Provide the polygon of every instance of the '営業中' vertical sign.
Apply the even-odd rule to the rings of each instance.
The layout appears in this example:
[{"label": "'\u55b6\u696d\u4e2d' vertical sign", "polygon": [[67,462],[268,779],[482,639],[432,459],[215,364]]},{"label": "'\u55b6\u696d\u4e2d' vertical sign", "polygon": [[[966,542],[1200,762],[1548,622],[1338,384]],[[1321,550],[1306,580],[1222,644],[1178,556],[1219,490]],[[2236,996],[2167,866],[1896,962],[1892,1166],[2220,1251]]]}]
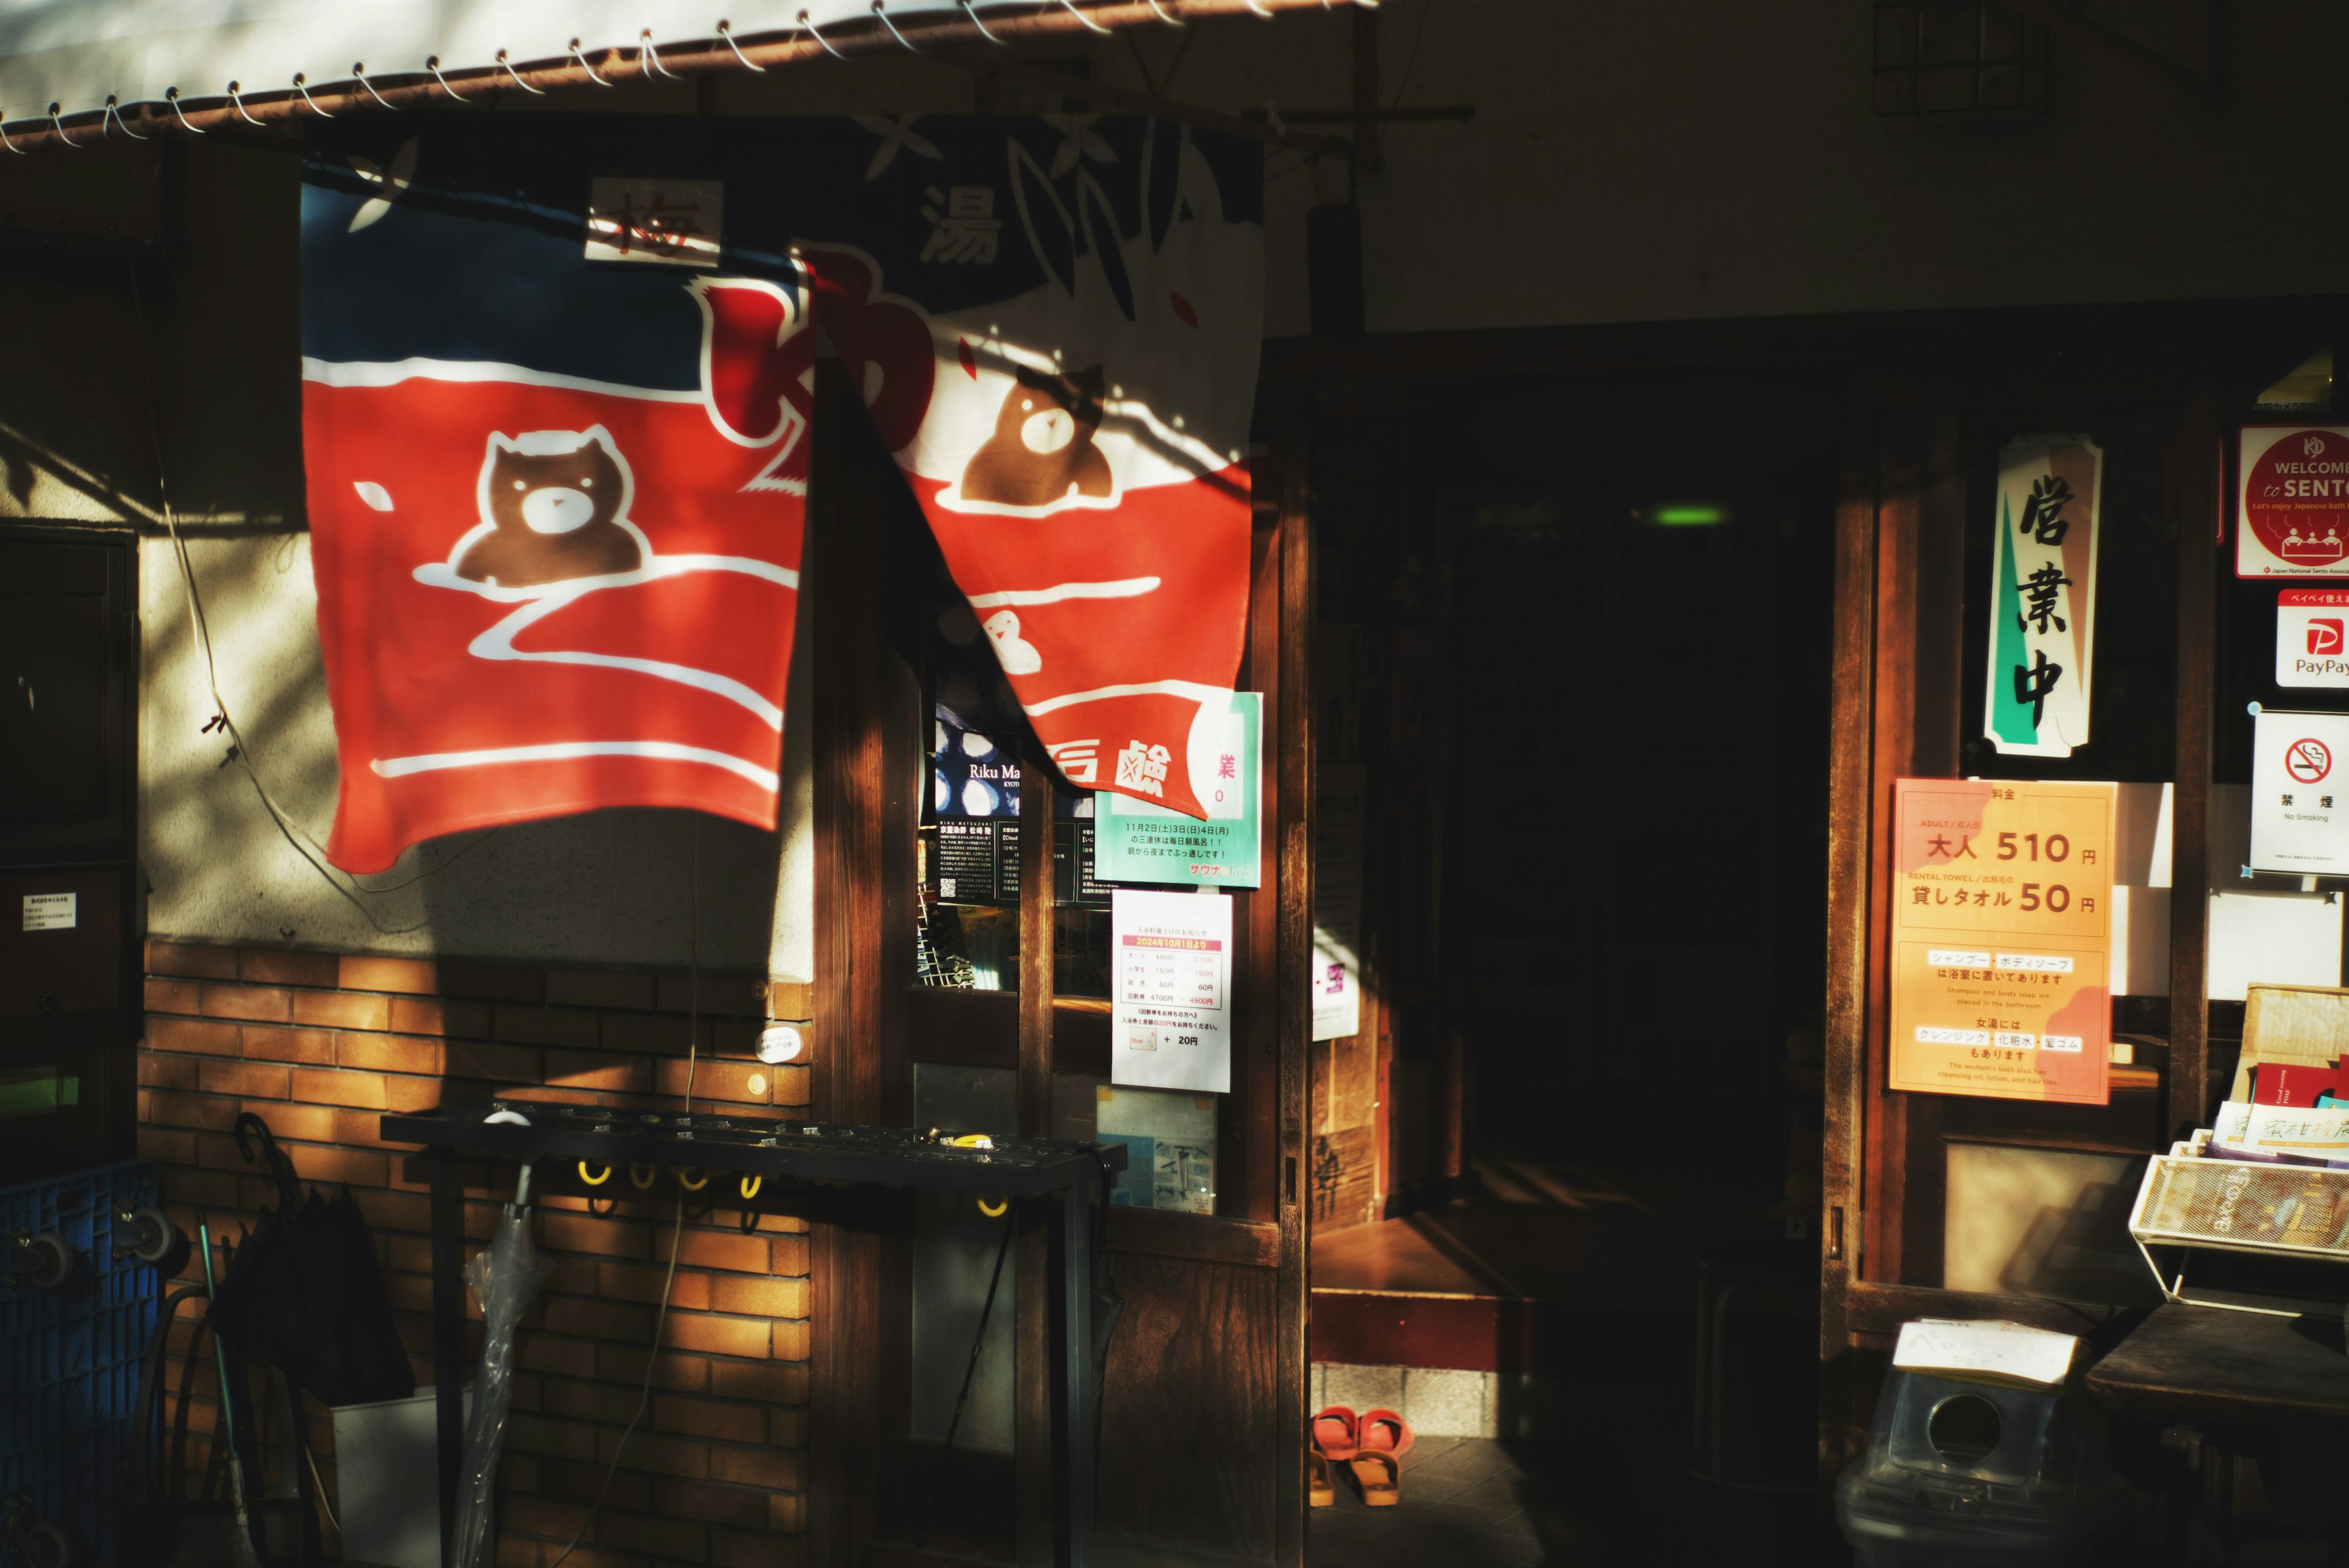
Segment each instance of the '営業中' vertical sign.
[{"label": "'\u55b6\u696d\u4e2d' vertical sign", "polygon": [[2349,427],[2252,426],[2240,430],[2236,567],[2239,578],[2292,577],[2349,577]]},{"label": "'\u55b6\u696d\u4e2d' vertical sign", "polygon": [[1985,734],[2001,754],[2065,757],[2089,738],[2102,449],[2081,436],[2035,436],[2014,441],[2001,452],[1984,717]]},{"label": "'\u55b6\u696d\u4e2d' vertical sign", "polygon": [[1889,1084],[1894,1089],[2093,1104],[2107,1104],[2111,1006],[2108,978],[2114,785],[1903,779],[1896,781]]}]

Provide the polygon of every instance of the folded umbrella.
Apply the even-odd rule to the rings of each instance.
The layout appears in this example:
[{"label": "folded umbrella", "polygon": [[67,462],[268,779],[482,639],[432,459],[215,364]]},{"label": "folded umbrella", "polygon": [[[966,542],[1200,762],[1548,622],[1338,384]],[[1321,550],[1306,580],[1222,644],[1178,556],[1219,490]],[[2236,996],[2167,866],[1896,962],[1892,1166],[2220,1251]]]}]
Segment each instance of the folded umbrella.
[{"label": "folded umbrella", "polygon": [[552,1264],[536,1253],[528,1224],[528,1169],[526,1165],[515,1202],[506,1204],[489,1246],[468,1264],[462,1274],[483,1307],[484,1334],[463,1458],[458,1511],[450,1561],[459,1568],[476,1568],[483,1552],[498,1462],[513,1393],[514,1344],[518,1321]]}]

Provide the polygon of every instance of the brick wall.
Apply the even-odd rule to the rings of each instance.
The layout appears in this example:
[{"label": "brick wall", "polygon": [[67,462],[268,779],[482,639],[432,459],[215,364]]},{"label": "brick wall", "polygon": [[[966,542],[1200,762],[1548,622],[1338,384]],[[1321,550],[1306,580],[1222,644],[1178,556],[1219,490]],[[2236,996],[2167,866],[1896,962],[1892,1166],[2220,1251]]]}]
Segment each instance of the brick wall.
[{"label": "brick wall", "polygon": [[[613,1103],[684,1091],[690,982],[686,975],[421,961],[153,942],[147,948],[147,1031],[140,1063],[140,1150],[158,1163],[166,1203],[191,1232],[199,1211],[219,1230],[250,1222],[274,1190],[237,1152],[230,1127],[241,1110],[260,1113],[306,1180],[329,1190],[347,1182],[374,1234],[387,1289],[420,1388],[431,1383],[428,1190],[411,1153],[379,1141],[378,1115],[524,1088],[544,1097]],[[771,1215],[753,1234],[722,1209],[702,1224],[688,1217],[648,1414],[633,1437],[599,1521],[565,1568],[686,1563],[732,1568],[797,1568],[805,1559],[809,1249],[803,1222]],[[527,1318],[502,1483],[498,1568],[543,1568],[578,1528],[637,1400],[671,1240],[674,1198],[619,1202],[616,1212],[594,1216],[581,1199],[550,1195],[541,1202],[538,1239],[554,1268]],[[695,1101],[796,1107],[807,1101],[807,1068],[759,1064],[751,1049],[763,1016],[803,1014],[804,988],[704,973]],[[486,1188],[467,1190],[468,1253],[488,1235],[501,1195]],[[191,1430],[211,1430],[212,1369],[200,1367],[188,1414]],[[334,1486],[329,1425],[316,1420],[311,1433],[329,1489]],[[189,1335],[175,1339],[170,1388],[178,1388]]]}]

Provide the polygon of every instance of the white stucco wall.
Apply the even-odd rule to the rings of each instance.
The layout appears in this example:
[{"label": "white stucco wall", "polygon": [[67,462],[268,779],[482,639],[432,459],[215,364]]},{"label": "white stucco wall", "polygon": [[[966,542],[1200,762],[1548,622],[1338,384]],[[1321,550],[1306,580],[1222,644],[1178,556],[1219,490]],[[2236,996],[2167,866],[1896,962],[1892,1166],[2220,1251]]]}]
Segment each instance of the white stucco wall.
[{"label": "white stucco wall", "polygon": [[[807,978],[812,975],[812,779],[801,725],[788,724],[781,833],[771,834],[702,813],[646,810],[607,810],[436,840],[410,850],[392,871],[361,879],[322,872],[274,821],[221,732],[202,733],[213,707],[180,571],[168,540],[150,534],[141,545],[143,860],[151,886],[148,919],[153,935],[388,953],[449,953],[528,959],[683,965],[697,954],[704,965]],[[254,747],[254,771],[317,860],[333,819],[338,774],[317,634],[308,533],[280,527],[190,540],[189,554],[212,634],[222,698]],[[805,713],[806,661],[796,666],[789,711]]]},{"label": "white stucco wall", "polygon": [[[0,527],[8,517],[130,523],[140,529],[141,861],[150,886],[147,923],[152,936],[348,951],[684,966],[688,962],[804,979],[812,976],[812,778],[802,725],[787,725],[780,833],[682,810],[610,810],[432,841],[411,850],[392,871],[358,880],[320,871],[276,825],[222,735],[202,731],[214,708],[211,682],[253,747],[253,766],[298,837],[322,844],[331,827],[338,779],[301,499],[292,159],[202,148],[192,157],[171,286],[132,294],[128,267],[117,258],[67,271],[0,273]],[[93,203],[132,232],[155,218],[138,204],[147,160],[93,151]],[[182,570],[162,524],[158,452],[212,635],[213,671],[199,654]],[[805,657],[794,667],[789,709],[807,712]],[[150,403],[146,345],[160,366]]]}]

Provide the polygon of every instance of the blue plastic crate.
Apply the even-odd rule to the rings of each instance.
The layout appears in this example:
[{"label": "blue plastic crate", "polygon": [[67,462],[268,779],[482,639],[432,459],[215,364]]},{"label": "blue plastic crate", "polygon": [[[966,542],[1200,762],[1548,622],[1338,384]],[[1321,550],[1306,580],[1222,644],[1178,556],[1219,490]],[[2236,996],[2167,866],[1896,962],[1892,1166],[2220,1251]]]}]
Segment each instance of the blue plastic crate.
[{"label": "blue plastic crate", "polygon": [[[118,1207],[154,1206],[157,1189],[153,1164],[133,1161],[0,1191],[0,1236],[20,1230],[60,1234],[81,1257],[77,1276],[56,1290],[0,1281],[0,1511],[29,1496],[36,1516],[64,1530],[80,1563],[104,1563],[114,1555],[112,1501],[115,1466],[135,1457],[132,1426],[140,1358],[155,1326],[159,1282],[155,1267],[113,1249],[113,1215]],[[0,1533],[0,1563],[17,1568],[19,1561]]]}]

